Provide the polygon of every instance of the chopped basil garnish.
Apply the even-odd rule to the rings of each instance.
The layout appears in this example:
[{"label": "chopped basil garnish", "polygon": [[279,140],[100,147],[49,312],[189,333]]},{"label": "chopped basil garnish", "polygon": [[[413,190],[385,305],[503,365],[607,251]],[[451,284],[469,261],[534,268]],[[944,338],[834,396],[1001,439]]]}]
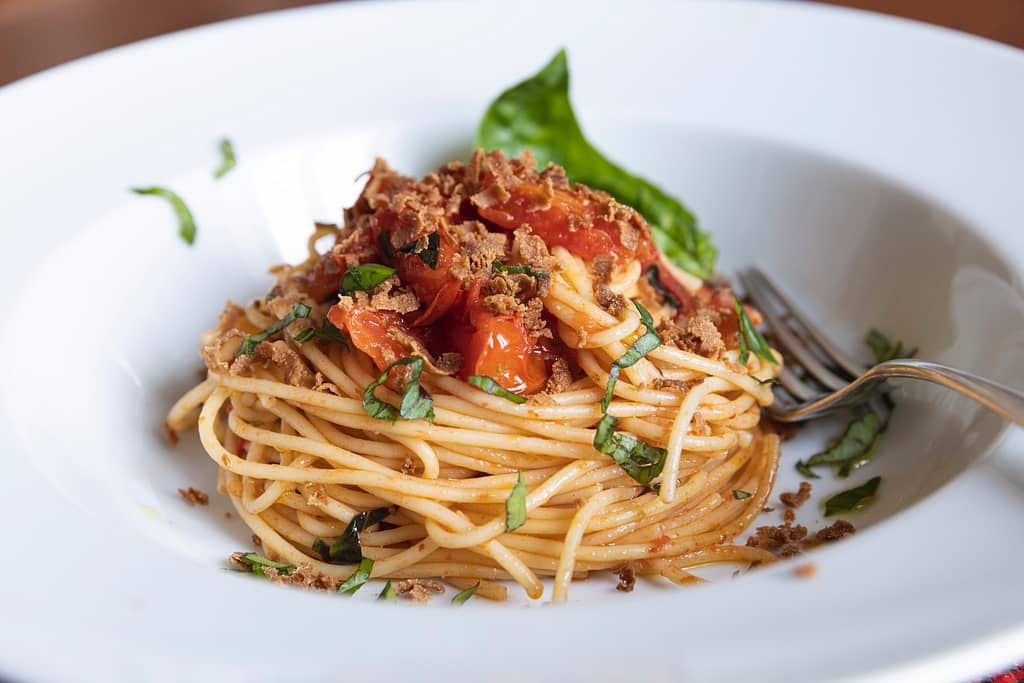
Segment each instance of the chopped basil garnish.
[{"label": "chopped basil garnish", "polygon": [[397,596],[391,580],[387,580],[384,587],[378,595],[376,599],[388,601],[395,600]]},{"label": "chopped basil garnish", "polygon": [[807,466],[812,467],[824,464],[834,464],[841,463],[858,458],[870,450],[878,439],[883,427],[881,419],[877,413],[869,411],[862,417],[851,423],[845,432],[833,446],[812,456],[807,462]]},{"label": "chopped basil garnish", "polygon": [[[424,362],[421,357],[409,357],[398,360],[389,365],[379,377],[368,385],[364,391],[362,405],[367,414],[373,418],[386,420],[393,423],[400,417],[407,420],[426,418],[431,421],[434,419],[433,403],[431,397],[420,387],[419,380]],[[390,371],[399,365],[409,365],[411,370],[409,380],[404,389],[401,405],[397,408],[375,397],[374,390],[387,381]]]},{"label": "chopped basil garnish", "polygon": [[749,492],[741,490],[733,490],[732,492],[734,499],[740,500],[750,498],[752,494]]},{"label": "chopped basil garnish", "polygon": [[644,272],[647,279],[652,288],[661,295],[665,302],[677,309],[681,308],[681,304],[677,297],[662,284],[659,265],[652,263],[646,267]]},{"label": "chopped basil garnish", "polygon": [[795,469],[802,475],[806,478],[818,479],[820,476],[814,473],[803,460],[795,462]]},{"label": "chopped basil garnish", "polygon": [[756,355],[769,362],[778,365],[778,362],[765,339],[752,323],[746,313],[742,305],[738,299],[734,299],[734,302],[738,320],[738,335],[740,350],[739,363],[745,366],[751,351]]},{"label": "chopped basil garnish", "polygon": [[184,242],[190,245],[194,243],[197,230],[192,214],[182,198],[174,192],[162,187],[155,186],[143,188],[130,188],[133,193],[140,195],[149,195],[162,197],[170,203],[178,220],[179,228],[179,235]]},{"label": "chopped basil garnish", "polygon": [[825,517],[832,516],[838,514],[855,511],[867,506],[875,500],[881,478],[877,476],[869,480],[865,484],[842,492],[831,497],[825,503]]},{"label": "chopped basil garnish", "polygon": [[633,365],[660,345],[662,341],[655,328],[652,316],[636,299],[632,301],[638,311],[645,330],[644,334],[634,341],[630,348],[619,358],[613,361],[605,393],[601,403],[602,412],[606,412],[613,396],[614,388],[620,373],[621,369],[629,367]]},{"label": "chopped basil garnish", "polygon": [[352,595],[360,589],[366,582],[370,576],[374,562],[371,558],[363,557],[360,561],[356,571],[338,588],[338,592],[343,594]]},{"label": "chopped basil garnish", "polygon": [[415,254],[432,269],[436,269],[438,264],[440,247],[440,235],[436,231],[423,238],[416,240],[397,248],[393,247],[388,233],[381,233],[378,240],[384,254],[390,258],[397,253]]},{"label": "chopped basil garnish", "polygon": [[471,598],[479,587],[480,583],[479,581],[473,585],[454,596],[450,602],[454,605],[461,605]]},{"label": "chopped basil garnish", "polygon": [[247,565],[252,573],[267,579],[264,568],[273,568],[283,575],[288,575],[295,569],[294,565],[273,561],[267,558],[252,552],[248,553],[237,552],[232,554],[231,559],[232,562]]},{"label": "chopped basil garnish", "polygon": [[361,562],[363,558],[360,541],[360,533],[369,527],[378,523],[388,516],[393,510],[389,506],[358,513],[349,523],[344,531],[332,545],[328,546],[319,536],[314,539],[313,548],[325,562],[332,564],[355,564]]},{"label": "chopped basil garnish", "polygon": [[222,163],[214,172],[214,178],[219,179],[232,170],[236,165],[236,158],[232,143],[229,139],[225,138],[220,142],[219,147],[222,157]]},{"label": "chopped basil garnish", "polygon": [[295,341],[301,343],[305,343],[314,338],[314,337],[321,341],[332,341],[343,342],[347,341],[347,335],[341,330],[336,327],[329,319],[325,318],[323,322],[323,326],[319,329],[312,327],[306,329],[294,337]]},{"label": "chopped basil garnish", "polygon": [[903,358],[915,356],[917,348],[908,350],[904,348],[902,341],[892,342],[882,333],[876,329],[871,329],[867,335],[865,341],[870,348],[874,356],[877,363],[879,363],[897,358]]},{"label": "chopped basil garnish", "polygon": [[283,330],[297,319],[302,318],[307,318],[311,311],[310,307],[305,304],[298,302],[293,305],[290,312],[278,321],[261,332],[251,335],[246,336],[236,356],[249,355],[253,354],[257,345],[277,333]]},{"label": "chopped basil garnish", "polygon": [[606,414],[597,425],[594,441],[595,449],[609,456],[631,477],[640,484],[646,485],[661,473],[667,453],[665,449],[647,444],[628,433],[613,431],[618,421],[616,417]]},{"label": "chopped basil garnish", "polygon": [[506,502],[506,532],[511,532],[519,528],[525,523],[527,515],[526,504],[526,488],[522,471],[519,471],[517,481],[509,497]]},{"label": "chopped basil garnish", "polygon": [[368,263],[356,266],[349,266],[342,278],[340,285],[340,294],[349,294],[355,291],[366,291],[371,290],[388,279],[395,273],[395,269],[381,264]]},{"label": "chopped basil garnish", "polygon": [[467,379],[468,383],[480,389],[485,392],[508,400],[519,405],[527,401],[526,397],[521,396],[509,391],[503,387],[496,381],[490,377],[479,375],[470,375]]},{"label": "chopped basil garnish", "polygon": [[497,260],[492,261],[492,274],[504,273],[505,274],[523,274],[535,278],[552,273],[550,269],[536,269],[528,264],[503,264]]}]

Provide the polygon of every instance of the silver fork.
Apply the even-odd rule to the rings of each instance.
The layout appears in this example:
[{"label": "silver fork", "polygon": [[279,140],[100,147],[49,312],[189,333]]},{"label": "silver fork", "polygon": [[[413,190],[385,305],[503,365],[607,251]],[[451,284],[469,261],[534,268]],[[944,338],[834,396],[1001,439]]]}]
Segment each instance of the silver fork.
[{"label": "silver fork", "polygon": [[[788,365],[783,368],[778,379],[782,390],[775,390],[775,402],[767,409],[770,415],[779,421],[794,422],[808,420],[841,408],[864,403],[876,397],[883,391],[885,381],[890,378],[904,378],[924,380],[944,386],[971,398],[1016,424],[1024,426],[1024,393],[976,375],[937,363],[909,358],[894,359],[868,367],[850,358],[828,339],[756,266],[740,274],[740,278],[751,301],[763,315],[787,359],[805,370],[806,375],[802,378]],[[798,323],[804,334],[800,333],[794,322]]]}]

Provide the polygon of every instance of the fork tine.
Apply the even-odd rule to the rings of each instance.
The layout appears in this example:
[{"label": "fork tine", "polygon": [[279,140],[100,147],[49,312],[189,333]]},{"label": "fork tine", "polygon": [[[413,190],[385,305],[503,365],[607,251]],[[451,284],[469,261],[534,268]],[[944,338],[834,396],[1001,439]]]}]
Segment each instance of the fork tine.
[{"label": "fork tine", "polygon": [[778,377],[779,384],[797,399],[801,401],[809,401],[820,397],[823,393],[811,387],[800,379],[789,367],[783,367]]},{"label": "fork tine", "polygon": [[849,374],[850,380],[863,374],[865,367],[845,354],[798,309],[758,267],[752,267],[746,272],[760,289],[767,289],[791,314],[817,343],[828,357],[840,368]]},{"label": "fork tine", "polygon": [[828,389],[834,391],[841,389],[849,383],[845,380],[840,378],[823,365],[813,353],[803,345],[793,332],[783,323],[781,318],[775,313],[768,299],[760,289],[753,286],[746,273],[741,273],[740,277],[747,294],[764,317],[784,350],[815,379]]}]

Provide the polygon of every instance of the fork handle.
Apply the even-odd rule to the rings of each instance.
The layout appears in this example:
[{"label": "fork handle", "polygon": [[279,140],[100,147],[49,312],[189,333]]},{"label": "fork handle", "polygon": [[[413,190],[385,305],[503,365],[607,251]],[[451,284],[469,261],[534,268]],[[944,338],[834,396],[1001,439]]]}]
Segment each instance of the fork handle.
[{"label": "fork handle", "polygon": [[937,363],[912,359],[898,359],[879,364],[875,369],[882,375],[918,378],[950,388],[976,401],[1005,418],[1024,427],[1024,393],[980,376]]}]

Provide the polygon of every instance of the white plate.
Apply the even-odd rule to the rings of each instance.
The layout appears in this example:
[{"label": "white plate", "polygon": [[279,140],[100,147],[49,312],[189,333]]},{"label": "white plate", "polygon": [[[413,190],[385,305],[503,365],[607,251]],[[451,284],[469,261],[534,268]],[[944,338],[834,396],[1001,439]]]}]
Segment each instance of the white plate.
[{"label": "white plate", "polygon": [[[814,553],[815,579],[797,580],[789,563],[692,591],[642,584],[633,595],[617,594],[605,579],[574,587],[570,606],[544,609],[472,601],[462,609],[419,609],[284,590],[222,570],[224,556],[249,538],[216,495],[209,508],[185,507],[174,489],[192,484],[213,491],[213,467],[194,439],[170,452],[158,432],[164,410],[198,369],[196,334],[213,320],[225,298],[251,296],[266,288],[265,266],[301,254],[310,219],[336,217],[358,188],[352,180],[378,154],[414,173],[466,152],[477,117],[497,91],[537,69],[561,45],[569,47],[576,107],[592,139],[610,155],[683,196],[714,234],[725,272],[755,261],[780,278],[852,350],[872,324],[921,346],[921,354],[1024,386],[1024,299],[1017,273],[1024,262],[1024,135],[1024,57],[1009,48],[911,23],[803,4],[724,3],[548,4],[351,3],[269,15],[176,34],[77,62],[0,90],[0,182],[5,230],[0,281],[8,295],[0,344],[5,362],[3,452],[0,675],[29,680],[380,680],[384,679],[541,680],[962,680],[995,669],[1024,654],[1024,543],[1024,442],[1016,431],[993,457],[964,471],[994,445],[1003,425],[973,405],[937,390],[908,385],[880,455],[849,483],[883,475],[879,503],[853,518],[862,530],[853,539]],[[187,197],[200,227],[194,249],[179,243],[166,205],[127,194],[129,185],[168,184]],[[835,432],[836,424],[815,426],[784,450],[781,491],[796,486],[791,463]],[[216,141],[227,133],[237,144],[241,166],[221,182],[212,182]],[[812,529],[823,525],[819,507],[801,511]],[[846,485],[824,477],[815,494]]]}]

